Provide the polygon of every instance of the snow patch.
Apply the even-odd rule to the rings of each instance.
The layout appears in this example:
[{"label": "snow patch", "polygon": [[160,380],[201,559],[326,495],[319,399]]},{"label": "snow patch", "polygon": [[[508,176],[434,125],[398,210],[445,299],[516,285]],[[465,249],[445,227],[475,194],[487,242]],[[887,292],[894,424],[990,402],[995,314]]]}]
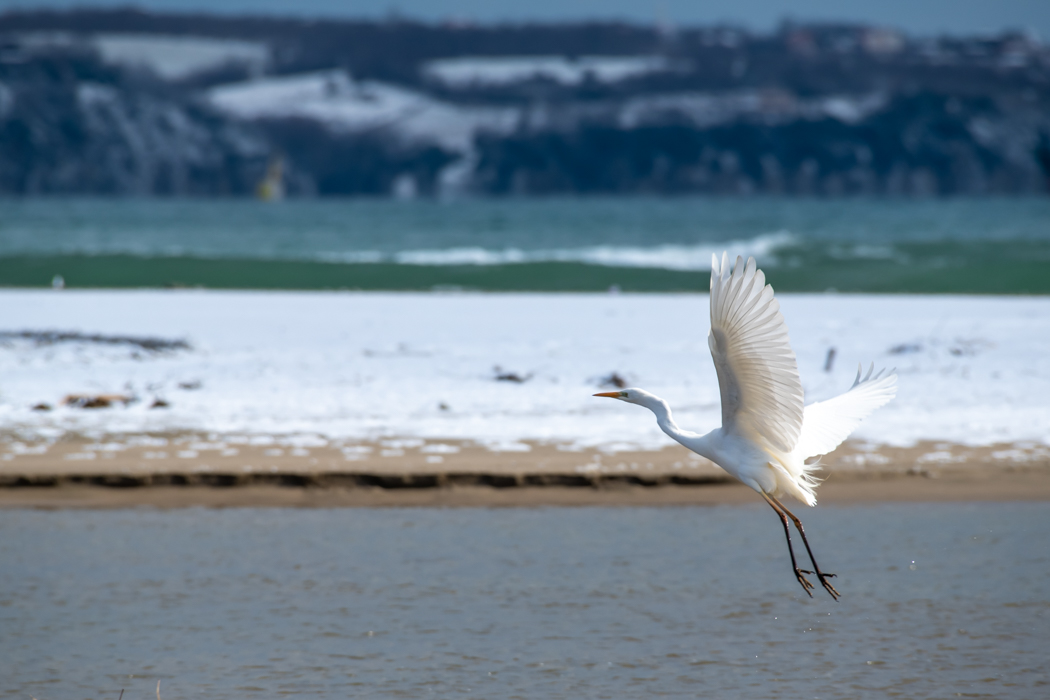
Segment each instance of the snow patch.
[{"label": "snow patch", "polygon": [[354,81],[348,72],[337,69],[287,76],[269,77],[215,87],[208,91],[208,98],[215,107],[237,118],[246,119],[304,118],[319,122],[335,132],[356,132],[390,129],[405,138],[440,144],[460,153],[470,151],[475,133],[481,130],[505,132],[513,128],[517,119],[517,110],[506,108],[466,108],[439,101],[417,91],[376,81]]},{"label": "snow patch", "polygon": [[[669,443],[649,413],[636,407],[592,397],[599,377],[615,370],[669,401],[682,428],[705,432],[720,424],[719,389],[707,346],[708,297],[700,294],[470,294],[293,292],[9,290],[0,290],[6,330],[40,327],[113,335],[187,338],[192,350],[136,356],[90,343],[77,348],[19,343],[0,344],[0,431],[59,439],[62,435],[138,433],[149,449],[173,453],[166,440],[145,435],[181,431],[223,436],[224,445],[255,444],[275,448],[306,447],[329,440],[382,441],[381,449],[401,450],[422,440],[448,445],[471,440],[500,451],[526,450],[534,442],[613,451],[661,448]],[[859,362],[898,368],[899,396],[862,424],[855,437],[873,444],[910,445],[926,440],[977,446],[1021,442],[1050,446],[1050,298],[957,296],[778,294],[797,357],[808,402],[828,398],[850,387]],[[64,395],[80,392],[122,392],[140,398],[130,406],[90,410],[60,405]],[[536,375],[524,384],[494,381],[491,370],[496,364]],[[980,353],[958,354],[959,338],[982,341]],[[951,457],[939,444],[923,459],[933,465]],[[923,352],[893,354],[895,346],[919,342]],[[361,459],[369,448],[347,446],[345,459]],[[148,408],[158,394],[172,404],[162,411]],[[425,352],[373,352],[373,348],[425,348]],[[176,388],[190,378],[202,382],[195,392]],[[838,358],[831,371],[823,371],[830,346]],[[56,407],[50,411],[32,411],[42,401]],[[434,446],[427,453],[440,456],[451,450]],[[307,436],[293,444],[279,437]]]},{"label": "snow patch", "polygon": [[219,39],[189,36],[172,36],[148,34],[100,34],[93,37],[91,42],[107,62],[130,66],[143,67],[168,80],[177,80],[186,78],[204,71],[232,64],[242,65],[251,70],[260,72],[269,64],[270,54],[269,48],[265,43],[228,39]]},{"label": "snow patch", "polygon": [[578,85],[589,79],[602,83],[613,83],[671,69],[671,63],[663,56],[586,56],[575,58],[556,56],[508,56],[504,57],[469,57],[433,60],[424,65],[423,72],[425,77],[453,88],[502,86],[533,80],[547,80],[566,85]]}]

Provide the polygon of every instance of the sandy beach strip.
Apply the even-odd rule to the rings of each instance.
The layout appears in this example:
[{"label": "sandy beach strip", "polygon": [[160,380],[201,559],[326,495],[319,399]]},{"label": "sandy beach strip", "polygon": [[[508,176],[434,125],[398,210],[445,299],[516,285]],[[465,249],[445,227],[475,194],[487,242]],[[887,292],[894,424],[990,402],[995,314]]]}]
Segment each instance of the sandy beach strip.
[{"label": "sandy beach strip", "polygon": [[[259,436],[174,433],[145,435],[113,435],[97,438],[65,435],[53,441],[20,439],[13,435],[0,436],[0,507],[190,507],[285,506],[289,507],[420,506],[659,505],[752,503],[755,495],[712,464],[676,445],[653,451],[605,452],[546,443],[523,443],[511,451],[468,441],[396,438],[374,441],[329,440],[302,436]],[[820,502],[1050,500],[1050,447],[1039,443],[1002,444],[979,447],[929,441],[905,448],[850,441],[823,461],[825,483],[819,489]]]}]

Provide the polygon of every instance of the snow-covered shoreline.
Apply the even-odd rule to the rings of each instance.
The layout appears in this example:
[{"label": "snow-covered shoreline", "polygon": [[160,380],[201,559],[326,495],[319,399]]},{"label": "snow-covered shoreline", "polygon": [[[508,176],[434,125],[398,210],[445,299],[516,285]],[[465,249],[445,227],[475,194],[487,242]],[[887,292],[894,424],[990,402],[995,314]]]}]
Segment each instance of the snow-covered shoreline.
[{"label": "snow-covered shoreline", "polygon": [[[667,443],[649,415],[632,407],[592,398],[602,377],[615,372],[669,400],[682,427],[703,431],[716,426],[720,420],[717,384],[707,348],[707,297],[693,294],[469,294],[352,292],[50,291],[0,289],[0,331],[51,330],[188,340],[193,349],[154,353],[130,345],[69,342],[42,345],[9,337],[0,343],[0,432],[54,437],[69,433],[98,434],[185,431],[370,439],[397,437],[470,440],[503,449],[525,448],[522,441],[611,449],[653,449]],[[898,369],[899,397],[867,421],[855,436],[877,444],[906,445],[932,440],[972,445],[1050,442],[1050,297],[825,295],[784,295],[780,297],[809,402],[848,389],[859,361]],[[88,410],[58,405],[67,394],[126,393],[141,399],[128,407]],[[496,368],[530,379],[522,383],[495,380]],[[170,408],[149,409],[154,397],[166,399]],[[832,372],[823,371],[831,347],[835,353]],[[42,401],[55,407],[50,411],[31,410]]]}]

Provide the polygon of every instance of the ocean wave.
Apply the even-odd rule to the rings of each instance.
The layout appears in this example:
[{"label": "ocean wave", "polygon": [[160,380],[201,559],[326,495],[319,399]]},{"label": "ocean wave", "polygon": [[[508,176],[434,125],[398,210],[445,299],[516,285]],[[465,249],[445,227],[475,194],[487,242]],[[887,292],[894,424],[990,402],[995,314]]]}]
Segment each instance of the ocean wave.
[{"label": "ocean wave", "polygon": [[[109,255],[126,255],[143,259],[192,258],[204,260],[227,260],[234,259],[295,262],[299,261],[350,264],[387,264],[430,267],[523,265],[541,263],[577,263],[604,267],[662,269],[680,271],[701,271],[709,269],[712,255],[720,256],[724,250],[733,258],[753,256],[766,267],[777,264],[777,253],[782,249],[802,245],[804,241],[788,231],[776,231],[750,239],[698,243],[689,245],[667,243],[649,246],[599,245],[557,248],[528,249],[521,247],[500,248],[475,246],[389,251],[371,249],[314,251],[289,249],[261,243],[249,251],[174,244],[151,245],[141,241],[122,242],[117,245],[98,245],[97,240],[86,244],[61,246],[52,253],[59,255],[97,257]],[[0,259],[12,252],[0,250]],[[40,250],[28,253],[39,255]]]},{"label": "ocean wave", "polygon": [[667,244],[647,247],[635,246],[595,246],[575,248],[531,250],[512,248],[497,250],[475,247],[402,251],[388,255],[367,251],[359,251],[324,255],[325,260],[349,263],[367,263],[390,262],[405,265],[432,266],[488,266],[554,262],[569,262],[611,267],[644,268],[692,271],[709,269],[712,255],[720,255],[724,250],[731,256],[754,257],[767,266],[776,263],[776,252],[780,249],[797,243],[796,237],[786,231],[777,231],[748,240],[688,245]]}]

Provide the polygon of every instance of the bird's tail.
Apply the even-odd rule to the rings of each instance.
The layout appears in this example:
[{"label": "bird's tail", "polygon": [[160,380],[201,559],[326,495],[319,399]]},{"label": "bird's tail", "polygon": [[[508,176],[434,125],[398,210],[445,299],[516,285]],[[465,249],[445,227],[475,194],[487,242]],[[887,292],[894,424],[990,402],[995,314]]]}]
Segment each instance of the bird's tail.
[{"label": "bird's tail", "polygon": [[792,454],[785,455],[771,455],[770,465],[773,470],[776,479],[777,491],[773,496],[789,495],[809,506],[814,506],[817,502],[815,490],[821,481],[814,474],[820,468],[819,460],[808,463]]}]

